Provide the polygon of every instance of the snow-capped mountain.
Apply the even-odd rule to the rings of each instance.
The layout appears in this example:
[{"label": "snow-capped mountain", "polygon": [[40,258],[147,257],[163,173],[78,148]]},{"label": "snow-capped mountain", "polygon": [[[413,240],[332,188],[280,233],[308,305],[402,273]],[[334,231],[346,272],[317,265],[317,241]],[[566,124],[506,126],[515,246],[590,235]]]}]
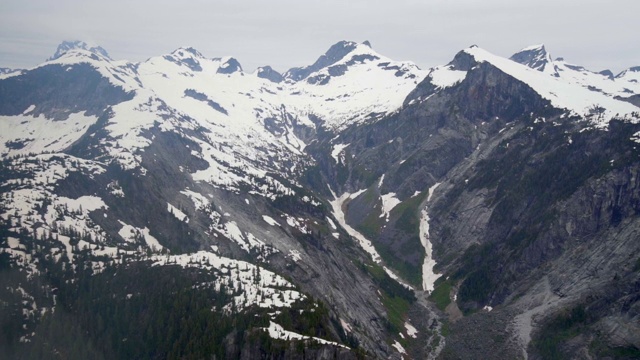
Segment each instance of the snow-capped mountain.
[{"label": "snow-capped mountain", "polygon": [[527,66],[531,68],[553,76],[558,76],[557,72],[550,55],[546,50],[544,44],[537,45],[534,45],[527,47],[512,55],[510,59],[514,61]]},{"label": "snow-capped mountain", "polygon": [[544,73],[558,78],[563,82],[578,85],[591,91],[603,93],[608,96],[617,97],[624,99],[640,94],[640,84],[638,83],[637,68],[631,68],[623,71],[614,77],[612,73],[608,70],[597,72],[588,70],[583,67],[569,63],[560,57],[553,60],[543,45],[535,45],[523,49],[509,58],[514,61]]},{"label": "snow-capped mountain", "polygon": [[[517,339],[504,345],[504,357],[518,357],[528,350],[534,314],[551,309],[561,309],[603,289],[604,280],[580,277],[580,251],[600,261],[593,238],[608,246],[624,237],[624,249],[599,270],[611,278],[613,269],[633,269],[630,258],[619,255],[637,250],[628,234],[610,235],[620,222],[634,228],[636,145],[640,136],[637,67],[618,74],[595,73],[551,57],[543,45],[531,46],[506,59],[475,46],[460,51],[449,64],[423,70],[411,62],[394,61],[374,51],[369,43],[342,41],[334,45],[313,64],[279,73],[267,65],[249,73],[232,56],[209,58],[189,46],[136,63],[111,59],[104,49],[81,42],[64,42],[50,59],[32,69],[0,75],[0,177],[1,259],[21,273],[12,278],[8,297],[23,297],[25,330],[17,342],[49,342],[37,328],[40,314],[55,312],[58,292],[80,291],[85,271],[108,289],[115,274],[137,274],[141,263],[154,274],[178,267],[195,297],[201,289],[217,301],[197,303],[210,312],[249,318],[246,338],[216,339],[231,354],[254,354],[261,349],[251,331],[259,331],[276,341],[311,341],[322,348],[315,356],[354,356],[357,347],[372,357],[434,357],[442,352],[465,353],[473,317],[505,327],[513,322],[524,325],[501,337]],[[57,281],[40,287],[19,285],[49,274]],[[136,300],[140,292],[130,288],[119,301]],[[571,296],[548,295],[551,281],[555,291],[571,291]],[[552,300],[548,308],[538,306],[539,295]],[[69,309],[88,308],[63,297]],[[587,220],[601,223],[586,236]],[[481,348],[475,355],[484,357],[496,349]],[[597,315],[628,326],[634,322]],[[445,342],[445,324],[455,330]],[[623,272],[625,285],[636,270]]]},{"label": "snow-capped mountain", "polygon": [[[269,274],[263,265],[268,262],[318,275],[327,255],[304,249],[298,239],[309,237],[334,224],[333,241],[339,240],[339,232],[318,198],[299,184],[313,160],[304,152],[305,142],[321,131],[332,131],[334,127],[370,121],[400,106],[404,97],[418,81],[419,68],[393,62],[375,54],[369,47],[355,46],[338,65],[340,74],[321,66],[311,76],[325,76],[324,83],[286,80],[274,83],[274,71],[246,73],[233,57],[207,58],[191,47],[136,63],[112,60],[106,53],[79,43],[64,43],[54,57],[19,76],[6,77],[0,91],[3,95],[1,150],[9,176],[4,184],[2,216],[12,234],[38,226],[37,236],[55,240],[45,243],[56,261],[77,259],[76,254],[86,248],[94,259],[92,269],[97,272],[110,264],[126,263],[142,252],[156,264],[192,264],[222,277],[216,288],[223,286],[235,293],[233,311],[264,302],[266,308],[290,307],[306,298],[295,286],[276,276],[259,286],[255,273]],[[32,243],[16,235],[9,237],[6,250],[28,268]],[[343,323],[362,322],[380,312],[380,303],[343,318]],[[368,302],[365,290],[342,299],[343,307]],[[320,293],[331,293],[329,279],[313,283]],[[372,97],[367,96],[383,78],[394,80]],[[163,259],[159,253],[205,251]],[[142,209],[154,208],[164,216],[153,216]],[[255,265],[245,265],[237,258],[254,260]],[[355,287],[365,289],[372,280],[365,280]],[[391,88],[393,92],[389,99],[380,97]],[[30,277],[42,271],[33,267]],[[225,267],[241,269],[235,272],[225,271]],[[27,179],[27,190],[18,179]],[[188,237],[180,234],[188,226]],[[358,274],[343,281],[362,278]],[[336,247],[328,244],[318,249]],[[79,190],[76,181],[84,183]]]},{"label": "snow-capped mountain", "polygon": [[84,50],[95,54],[107,59],[111,59],[106,50],[99,46],[90,45],[83,41],[63,41],[58,47],[56,51],[47,61],[55,60],[59,58],[69,51],[76,50]]},{"label": "snow-capped mountain", "polygon": [[8,68],[0,67],[0,75],[3,75],[13,73],[22,70]]}]

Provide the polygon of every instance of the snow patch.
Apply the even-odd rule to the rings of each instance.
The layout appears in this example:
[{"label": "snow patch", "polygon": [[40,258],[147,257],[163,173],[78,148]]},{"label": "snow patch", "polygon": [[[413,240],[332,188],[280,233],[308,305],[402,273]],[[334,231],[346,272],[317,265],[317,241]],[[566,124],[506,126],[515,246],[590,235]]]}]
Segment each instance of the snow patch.
[{"label": "snow patch", "polygon": [[346,147],[350,145],[351,144],[335,144],[332,150],[331,155],[335,160],[337,165],[338,164],[344,164],[345,156],[344,157],[343,151]]},{"label": "snow patch", "polygon": [[[342,228],[346,230],[348,234],[357,240],[359,245],[370,255],[373,261],[379,264],[382,263],[382,259],[370,240],[346,223],[345,216],[342,207],[347,200],[354,198],[354,194],[345,193],[338,197],[335,194],[331,188],[330,190],[334,198],[330,203],[332,207],[334,216]],[[413,289],[411,286],[405,283],[395,274],[385,266],[382,267],[388,275],[402,285],[409,289]],[[359,191],[355,194],[360,194],[367,190],[365,189]]]},{"label": "snow patch", "polygon": [[[425,255],[422,270],[422,274],[423,282],[422,286],[424,291],[433,291],[435,282],[441,275],[434,272],[433,269],[435,267],[436,263],[432,256],[432,246],[429,240],[429,217],[426,206],[421,212],[420,223],[420,237],[421,243],[425,250]],[[427,203],[432,198],[433,193],[440,183],[437,183],[428,189]]]},{"label": "snow patch", "polygon": [[[350,199],[354,199],[361,195],[363,193],[367,191],[367,189],[363,189],[351,194],[346,194],[348,195],[347,198]],[[335,195],[334,196],[335,198]]]},{"label": "snow patch", "polygon": [[82,137],[89,127],[97,122],[97,116],[86,116],[82,113],[78,113],[70,114],[66,120],[58,120],[48,119],[43,116],[36,117],[29,115],[27,110],[24,115],[10,116],[0,116],[0,155],[24,155],[33,153],[38,154],[46,152],[59,152],[65,149]]},{"label": "snow patch", "polygon": [[305,234],[309,234],[311,233],[308,227],[305,222],[305,218],[296,218],[292,216],[287,214],[283,214],[282,216],[286,219],[286,221],[289,226],[298,230],[302,233]]},{"label": "snow patch", "polygon": [[64,197],[59,197],[58,201],[65,204],[70,211],[74,211],[81,212],[87,214],[92,211],[102,208],[108,208],[107,206],[101,198],[94,196],[83,196],[76,199],[72,199]]},{"label": "snow patch", "polygon": [[353,199],[354,195],[366,191],[366,188],[354,194],[345,193],[338,197],[331,190],[334,200],[329,203],[332,207],[334,216],[340,225],[342,227],[346,230],[348,234],[357,240],[359,244],[371,257],[374,262],[379,263],[381,262],[381,258],[373,246],[370,240],[366,239],[363,235],[346,223],[345,216],[342,207],[347,199]]},{"label": "snow patch", "polygon": [[240,293],[234,297],[233,301],[225,306],[223,310],[231,312],[234,308],[238,311],[246,308],[252,305],[256,305],[262,308],[275,308],[290,307],[296,302],[305,298],[303,294],[295,290],[293,285],[281,276],[263,268],[247,262],[223,257],[209,251],[198,251],[197,253],[176,255],[157,255],[152,257],[153,266],[161,266],[178,265],[184,267],[198,268],[208,270],[218,274],[215,281],[216,289],[220,290],[223,285],[229,293]]},{"label": "snow patch", "polygon": [[340,323],[343,329],[348,332],[352,332],[352,328],[351,325],[341,318],[340,319]]},{"label": "snow patch", "polygon": [[392,345],[399,353],[406,355],[407,353],[403,346],[402,346],[396,339]]},{"label": "snow patch", "polygon": [[187,215],[179,209],[169,203],[167,203],[167,211],[173,215],[174,217],[183,222],[188,223],[189,223],[189,219]]},{"label": "snow patch", "polygon": [[417,338],[417,333],[418,333],[417,329],[408,322],[405,322],[404,325],[407,335],[413,338]]},{"label": "snow patch", "polygon": [[288,256],[295,262],[297,262],[301,260],[301,255],[299,251],[297,250],[290,250]]},{"label": "snow patch", "polygon": [[330,226],[333,230],[337,230],[337,228],[335,224],[331,218],[327,217],[327,220]]},{"label": "snow patch", "polygon": [[382,212],[380,216],[380,218],[384,217],[387,222],[389,219],[389,215],[392,210],[399,204],[402,202],[399,199],[395,197],[396,195],[397,194],[392,192],[381,196],[382,206]]},{"label": "snow patch", "polygon": [[432,84],[440,88],[445,88],[453,86],[462,81],[466,76],[468,72],[464,71],[454,70],[452,65],[447,65],[445,66],[439,66],[432,69],[427,78],[429,78]]},{"label": "snow patch", "polygon": [[186,196],[192,201],[194,205],[197,210],[201,210],[204,209],[210,205],[210,201],[203,195],[199,193],[194,192],[190,190],[184,190],[180,193]]},{"label": "snow patch", "polygon": [[[19,239],[11,237],[9,237],[8,236],[7,241],[9,248],[14,249],[20,248],[21,246]],[[21,247],[24,248],[24,246]]]},{"label": "snow patch", "polygon": [[36,107],[34,104],[31,105],[21,114],[26,115],[33,111]]},{"label": "snow patch", "polygon": [[270,320],[270,326],[267,328],[261,328],[268,332],[270,337],[274,339],[287,340],[308,340],[320,343],[321,344],[338,346],[343,348],[350,349],[349,348],[341,344],[316,337],[312,337],[303,335],[290,331],[286,330],[280,325]]},{"label": "snow patch", "polygon": [[118,233],[125,241],[135,243],[140,240],[144,241],[147,246],[154,251],[159,251],[163,249],[163,247],[156,238],[151,235],[150,231],[147,227],[143,228],[138,228],[127,224],[121,221],[118,222],[123,226]]},{"label": "snow patch", "polygon": [[473,56],[479,62],[488,62],[507,74],[525,83],[533,89],[540,95],[551,102],[555,107],[568,110],[575,114],[586,117],[599,126],[606,126],[613,115],[630,116],[639,109],[635,106],[626,102],[617,100],[612,97],[597,91],[593,91],[579,85],[566,82],[561,79],[545,74],[513,61],[497,56],[477,47],[472,47],[463,51]]},{"label": "snow patch", "polygon": [[263,220],[267,223],[272,226],[280,226],[280,224],[274,219],[266,215],[262,215]]}]

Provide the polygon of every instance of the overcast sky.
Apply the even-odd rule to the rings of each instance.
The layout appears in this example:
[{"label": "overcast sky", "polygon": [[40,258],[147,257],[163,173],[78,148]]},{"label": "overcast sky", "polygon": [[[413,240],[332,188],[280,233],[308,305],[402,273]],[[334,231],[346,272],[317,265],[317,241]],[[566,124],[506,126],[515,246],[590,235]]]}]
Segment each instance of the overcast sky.
[{"label": "overcast sky", "polygon": [[507,56],[528,45],[544,43],[553,57],[563,56],[567,61],[598,71],[607,68],[617,72],[629,67],[640,65],[640,0],[528,0],[473,0],[315,1],[291,0],[179,1],[158,0],[150,1],[2,0],[0,4],[0,67],[25,68],[34,66],[53,54],[61,40],[82,40],[100,45],[108,51],[112,58],[142,61],[152,56],[162,55],[182,46],[192,46],[208,57],[235,56],[248,72],[262,65],[270,65],[279,71],[310,64],[331,45],[340,40],[369,41],[377,52],[396,60],[410,60],[425,68],[449,62],[458,51],[474,44],[498,55]]}]

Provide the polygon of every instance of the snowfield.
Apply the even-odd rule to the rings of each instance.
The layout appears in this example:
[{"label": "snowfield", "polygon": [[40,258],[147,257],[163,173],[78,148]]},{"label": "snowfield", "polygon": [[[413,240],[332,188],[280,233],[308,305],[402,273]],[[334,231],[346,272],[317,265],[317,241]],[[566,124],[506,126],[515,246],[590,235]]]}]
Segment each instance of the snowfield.
[{"label": "snowfield", "polygon": [[477,61],[490,63],[509,75],[527,84],[545,99],[550,100],[554,107],[568,110],[572,114],[592,118],[596,125],[604,128],[607,124],[609,119],[614,116],[625,117],[632,119],[633,113],[637,113],[639,108],[627,102],[621,101],[598,91],[593,91],[571,81],[567,82],[560,78],[553,77],[513,61],[492,54],[476,46],[463,50]]}]

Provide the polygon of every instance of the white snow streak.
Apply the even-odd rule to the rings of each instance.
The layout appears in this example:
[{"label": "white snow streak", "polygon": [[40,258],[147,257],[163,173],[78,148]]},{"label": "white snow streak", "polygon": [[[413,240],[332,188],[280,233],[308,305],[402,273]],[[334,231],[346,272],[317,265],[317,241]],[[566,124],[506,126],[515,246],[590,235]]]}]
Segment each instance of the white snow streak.
[{"label": "white snow streak", "polygon": [[274,219],[266,215],[262,215],[263,220],[267,223],[272,226],[280,226],[280,224]]},{"label": "white snow streak", "polygon": [[344,348],[348,349],[348,347],[338,343],[329,341],[324,339],[302,335],[291,331],[286,330],[280,325],[270,320],[270,326],[267,328],[263,328],[263,330],[267,331],[270,337],[274,339],[289,340],[309,340],[317,342],[321,344],[338,346]]},{"label": "white snow streak", "polygon": [[[378,264],[382,264],[382,259],[370,240],[346,223],[345,216],[342,207],[346,200],[357,197],[355,194],[359,194],[367,190],[361,190],[354,194],[347,193],[342,194],[340,197],[336,197],[335,193],[330,189],[331,192],[334,198],[330,203],[332,207],[334,216],[342,228],[346,230],[349,235],[356,239],[361,247],[371,256],[372,260]],[[405,283],[395,274],[391,270],[385,266],[382,267],[388,275],[402,285],[409,289],[413,289],[411,286]]]},{"label": "white snow streak", "polygon": [[189,219],[187,215],[179,209],[169,203],[167,203],[167,211],[169,212],[175,217],[179,220],[184,222],[187,223],[189,222]]},{"label": "white snow streak", "polygon": [[340,226],[346,230],[348,234],[357,240],[360,245],[371,257],[374,262],[379,263],[381,262],[381,256],[378,254],[370,240],[366,239],[363,235],[346,223],[345,216],[342,207],[346,200],[351,198],[353,194],[347,193],[342,194],[339,198],[332,192],[333,197],[334,195],[334,200],[330,202],[333,210],[333,214]]},{"label": "white snow streak", "polygon": [[404,325],[408,336],[412,337],[413,338],[417,338],[417,334],[418,332],[416,328],[408,322],[405,322]]},{"label": "white snow streak", "polygon": [[388,222],[390,212],[399,204],[402,202],[399,199],[395,197],[396,195],[397,194],[392,192],[381,196],[382,206],[382,212],[380,216],[380,218],[384,217]]},{"label": "white snow streak", "polygon": [[[425,250],[425,255],[422,270],[422,274],[423,282],[422,286],[424,291],[433,291],[435,282],[441,275],[434,272],[433,269],[436,264],[435,260],[432,257],[432,246],[429,240],[429,217],[426,206],[421,212],[420,225],[420,237],[421,243]],[[428,189],[427,203],[432,198],[433,193],[440,183],[437,183]]]},{"label": "white snow streak", "polygon": [[344,149],[351,144],[337,144],[333,146],[333,147],[331,155],[335,160],[337,164],[344,164],[344,161],[345,157],[343,153]]},{"label": "white snow streak", "polygon": [[399,353],[406,355],[407,353],[403,346],[396,340],[392,345]]}]

